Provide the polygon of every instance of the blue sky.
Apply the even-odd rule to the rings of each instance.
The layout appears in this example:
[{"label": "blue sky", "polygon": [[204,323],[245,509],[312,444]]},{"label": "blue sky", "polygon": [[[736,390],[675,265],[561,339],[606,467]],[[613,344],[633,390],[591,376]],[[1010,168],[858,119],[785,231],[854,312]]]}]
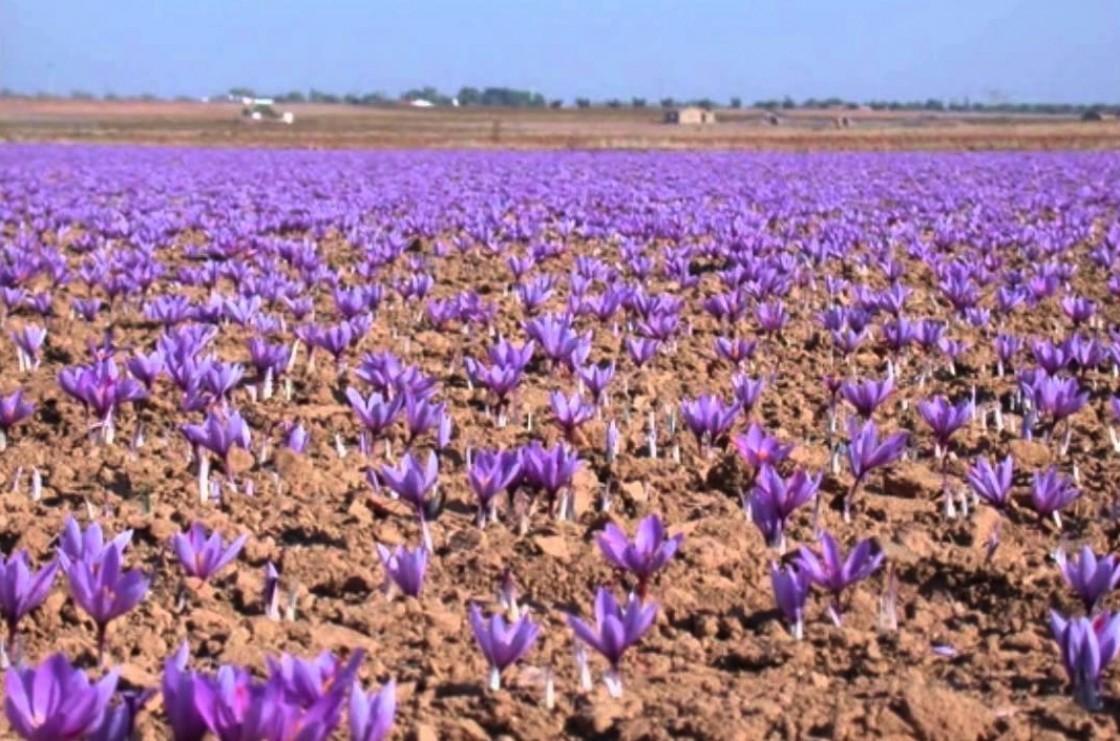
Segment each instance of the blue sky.
[{"label": "blue sky", "polygon": [[728,98],[815,97],[990,100],[994,93],[1013,101],[1080,102],[1120,100],[1120,2],[1113,0],[392,0],[8,0],[0,6],[0,86],[26,91],[206,95],[244,84],[269,93],[313,87],[337,93],[383,91],[392,94],[429,83],[452,93],[462,85],[501,85],[536,90],[554,97],[695,97]]}]

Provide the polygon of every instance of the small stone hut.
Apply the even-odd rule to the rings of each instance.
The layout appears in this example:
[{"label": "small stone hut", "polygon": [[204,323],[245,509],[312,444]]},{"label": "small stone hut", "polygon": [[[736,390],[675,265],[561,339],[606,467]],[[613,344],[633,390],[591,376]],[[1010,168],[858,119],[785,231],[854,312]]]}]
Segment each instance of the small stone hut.
[{"label": "small stone hut", "polygon": [[673,109],[666,112],[664,120],[665,124],[684,125],[703,125],[715,123],[715,116],[713,112],[696,106],[691,106],[678,109]]}]

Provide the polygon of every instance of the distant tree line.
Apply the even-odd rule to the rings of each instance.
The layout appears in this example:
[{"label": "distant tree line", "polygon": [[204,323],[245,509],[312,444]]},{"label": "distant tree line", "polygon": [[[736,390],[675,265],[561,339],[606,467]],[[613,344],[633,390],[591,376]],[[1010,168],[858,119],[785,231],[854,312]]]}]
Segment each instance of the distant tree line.
[{"label": "distant tree line", "polygon": [[[307,103],[361,106],[385,106],[401,101],[424,100],[438,106],[458,105],[468,107],[562,108],[566,102],[558,98],[549,99],[539,92],[506,87],[484,87],[462,86],[456,94],[445,93],[432,86],[412,88],[393,96],[381,91],[339,94],[312,88],[308,91],[296,90],[268,95],[247,86],[236,86],[213,97],[270,97],[281,103]],[[976,112],[1018,114],[1054,114],[1077,115],[1092,111],[1120,113],[1120,106],[1101,102],[1087,104],[982,102],[965,99],[946,101],[934,98],[923,100],[871,100],[860,103],[836,97],[806,99],[799,102],[789,96],[754,101],[753,108],[769,110],[818,109],[822,108],[853,109],[865,107],[875,111]],[[44,93],[24,94],[5,88],[0,90],[0,98],[68,98],[76,100],[129,100],[152,101],[161,100],[160,96],[148,93],[126,96],[109,93],[99,95],[83,90],[75,90],[64,96]],[[645,97],[617,98],[595,101],[588,97],[577,97],[572,101],[577,108],[644,109],[654,104]],[[684,98],[664,97],[655,102],[663,109],[695,105],[709,110],[723,106],[740,110],[744,105],[742,97],[733,96],[724,104],[709,98]],[[194,98],[179,95],[173,100],[186,101]]]}]

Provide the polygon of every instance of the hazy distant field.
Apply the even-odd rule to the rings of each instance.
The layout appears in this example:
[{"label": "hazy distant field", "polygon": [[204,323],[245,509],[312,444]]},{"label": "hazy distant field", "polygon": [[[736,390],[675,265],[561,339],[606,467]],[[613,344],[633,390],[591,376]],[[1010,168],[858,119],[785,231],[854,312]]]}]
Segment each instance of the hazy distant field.
[{"label": "hazy distant field", "polygon": [[[16,141],[132,142],[161,144],[230,145],[343,148],[616,148],[797,150],[820,149],[1070,149],[1120,147],[1120,122],[1082,123],[1073,118],[845,111],[792,111],[778,127],[766,123],[763,112],[751,109],[718,111],[719,123],[701,128],[663,125],[661,109],[462,109],[362,108],[343,106],[281,105],[277,109],[294,111],[295,125],[244,122],[236,104],[101,102],[0,100],[0,139]],[[839,130],[833,124],[838,115],[848,115],[852,128]]]}]

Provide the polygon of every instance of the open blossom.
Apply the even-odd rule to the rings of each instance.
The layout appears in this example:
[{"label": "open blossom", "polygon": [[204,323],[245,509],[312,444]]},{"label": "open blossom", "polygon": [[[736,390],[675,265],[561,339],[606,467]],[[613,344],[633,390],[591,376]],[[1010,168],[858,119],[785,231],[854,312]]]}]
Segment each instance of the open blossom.
[{"label": "open blossom", "polygon": [[207,534],[205,527],[200,522],[194,522],[186,533],[177,533],[172,536],[172,544],[185,572],[189,575],[206,581],[235,559],[248,539],[248,534],[243,534],[227,546],[222,541],[221,535],[216,532]]},{"label": "open blossom", "polygon": [[637,594],[644,598],[648,583],[653,574],[662,569],[676,553],[683,539],[683,535],[668,537],[660,518],[656,515],[648,515],[638,526],[634,540],[630,541],[624,532],[613,523],[608,523],[603,531],[595,537],[602,554],[618,568],[633,573],[638,580]]},{"label": "open blossom", "polygon": [[500,689],[502,672],[519,660],[531,649],[539,634],[539,627],[530,617],[528,613],[523,614],[510,624],[499,614],[493,614],[488,621],[483,616],[478,606],[472,603],[469,610],[470,624],[480,648],[490,665],[489,685],[492,690]]}]

